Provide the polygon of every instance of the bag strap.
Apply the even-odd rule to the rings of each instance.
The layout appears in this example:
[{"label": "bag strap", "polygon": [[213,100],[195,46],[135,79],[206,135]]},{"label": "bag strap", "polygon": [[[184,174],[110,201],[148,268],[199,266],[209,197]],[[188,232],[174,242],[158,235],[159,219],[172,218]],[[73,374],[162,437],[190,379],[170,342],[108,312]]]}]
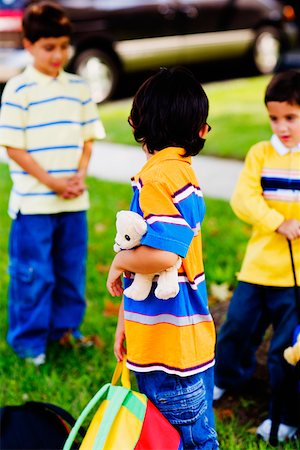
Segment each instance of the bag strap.
[{"label": "bag strap", "polygon": [[108,391],[111,385],[110,383],[107,383],[100,389],[88,403],[84,409],[81,413],[70,433],[67,439],[63,448],[63,450],[70,450],[74,440],[75,440],[77,433],[85,419],[89,413],[101,398],[105,396],[105,395]]},{"label": "bag strap", "polygon": [[[70,450],[73,442],[75,439],[77,434],[80,429],[82,424],[89,413],[97,403],[100,399],[106,395],[111,385],[115,386],[121,376],[121,383],[124,388],[131,389],[130,376],[129,370],[126,365],[126,358],[124,357],[123,361],[118,362],[115,369],[112,379],[112,382],[104,385],[94,396],[89,402],[81,413],[70,433],[64,445],[63,450]],[[128,391],[125,391],[127,396]]]},{"label": "bag strap", "polygon": [[120,409],[126,398],[130,393],[129,389],[119,386],[114,386],[114,393],[110,400],[106,409],[103,415],[100,426],[98,430],[92,450],[102,450],[104,446],[108,436],[109,432],[114,421]]},{"label": "bag strap", "polygon": [[292,271],[293,272],[294,286],[295,293],[296,309],[298,315],[298,319],[300,322],[300,299],[298,287],[297,283],[296,272],[293,254],[292,244],[290,240],[288,238],[288,243],[290,255]]},{"label": "bag strap", "polygon": [[128,389],[131,389],[130,374],[130,372],[126,364],[126,357],[124,357],[123,360],[118,362],[115,369],[112,379],[111,383],[114,387],[115,386],[120,378],[121,376],[121,382],[122,386]]}]

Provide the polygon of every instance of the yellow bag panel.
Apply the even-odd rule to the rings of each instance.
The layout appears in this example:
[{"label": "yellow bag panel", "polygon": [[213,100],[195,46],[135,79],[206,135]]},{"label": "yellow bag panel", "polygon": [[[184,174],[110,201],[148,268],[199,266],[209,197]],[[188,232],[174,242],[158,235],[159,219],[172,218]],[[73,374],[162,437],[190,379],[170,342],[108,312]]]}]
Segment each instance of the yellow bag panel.
[{"label": "yellow bag panel", "polygon": [[[128,410],[125,406],[122,405],[113,423],[105,444],[102,450],[133,450],[140,435],[143,422]],[[101,425],[102,418],[110,400],[103,400],[95,415],[94,416],[80,447],[80,450],[92,450],[98,431]],[[145,396],[139,393],[133,392],[131,394],[136,395],[144,404],[146,401]]]}]

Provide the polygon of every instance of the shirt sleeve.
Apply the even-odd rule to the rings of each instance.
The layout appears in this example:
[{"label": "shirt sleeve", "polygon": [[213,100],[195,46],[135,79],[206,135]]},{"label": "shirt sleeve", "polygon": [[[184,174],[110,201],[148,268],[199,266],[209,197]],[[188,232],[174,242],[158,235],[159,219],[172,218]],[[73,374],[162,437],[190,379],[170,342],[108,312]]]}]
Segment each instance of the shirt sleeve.
[{"label": "shirt sleeve", "polygon": [[103,139],[106,135],[104,127],[99,117],[99,114],[96,105],[92,99],[88,88],[85,82],[82,86],[82,118],[83,136],[83,140],[85,141],[97,139]]},{"label": "shirt sleeve", "polygon": [[263,230],[268,232],[276,230],[284,220],[284,216],[275,209],[270,207],[263,197],[263,190],[261,184],[261,177],[264,161],[264,151],[262,145],[258,145],[251,148],[246,158],[245,163],[240,175],[235,189],[230,202],[232,208],[236,215],[242,220],[252,225],[258,226]]},{"label": "shirt sleeve", "polygon": [[8,82],[6,85],[2,94],[2,100],[0,114],[0,145],[7,147],[26,149],[26,140],[25,136],[26,128],[27,106],[25,97],[23,95],[22,91],[18,91],[15,87],[14,83]]},{"label": "shirt sleeve", "polygon": [[165,185],[161,183],[156,182],[144,185],[141,190],[140,195],[140,206],[148,225],[148,229],[146,234],[140,242],[144,245],[163,250],[172,252],[184,258],[186,255],[193,237],[194,233],[184,218],[174,204],[170,195]]}]

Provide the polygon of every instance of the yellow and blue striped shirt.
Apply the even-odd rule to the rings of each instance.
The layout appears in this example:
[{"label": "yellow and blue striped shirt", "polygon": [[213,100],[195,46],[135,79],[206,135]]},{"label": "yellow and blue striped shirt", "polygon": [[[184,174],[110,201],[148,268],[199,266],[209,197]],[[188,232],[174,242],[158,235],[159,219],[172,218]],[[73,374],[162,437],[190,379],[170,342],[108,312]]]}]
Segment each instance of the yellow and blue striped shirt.
[{"label": "yellow and blue striped shirt", "polygon": [[[86,83],[78,76],[61,71],[57,78],[50,77],[29,66],[23,73],[11,79],[5,87],[2,97],[0,120],[0,145],[26,150],[43,168],[56,177],[67,176],[76,173],[84,142],[88,140],[105,137],[104,129],[99,119],[96,107],[92,101]],[[22,169],[18,164],[10,159],[10,171],[13,182],[9,205],[9,214],[14,219],[19,211],[23,214],[47,214],[63,212],[85,210],[90,206],[87,192],[77,198],[69,200],[64,200]]]},{"label": "yellow and blue striped shirt", "polygon": [[[178,276],[180,289],[177,297],[167,300],[157,299],[154,294],[154,286],[147,300],[138,302],[124,296],[124,311],[127,348],[127,364],[130,369],[141,372],[160,370],[181,376],[188,376],[205,370],[214,365],[215,330],[213,320],[208,308],[207,294],[202,256],[201,225],[205,211],[203,196],[197,179],[191,165],[191,157],[182,157],[184,149],[169,147],[151,156],[140,172],[132,180],[134,193],[131,205],[132,210],[142,215],[147,221],[148,230],[141,244],[175,253],[181,256],[183,260]],[[130,280],[125,278],[125,286],[130,285]]]},{"label": "yellow and blue striped shirt", "polygon": [[[288,287],[294,285],[290,254],[287,241],[284,236],[275,231],[284,220],[295,219],[300,220],[300,147],[291,150],[286,149],[274,135],[272,140],[261,142],[253,146],[247,155],[244,166],[239,178],[231,200],[231,206],[238,217],[253,226],[253,231],[246,252],[238,278],[239,280],[260,285]],[[292,243],[298,286],[300,283],[300,239],[294,239]]]}]

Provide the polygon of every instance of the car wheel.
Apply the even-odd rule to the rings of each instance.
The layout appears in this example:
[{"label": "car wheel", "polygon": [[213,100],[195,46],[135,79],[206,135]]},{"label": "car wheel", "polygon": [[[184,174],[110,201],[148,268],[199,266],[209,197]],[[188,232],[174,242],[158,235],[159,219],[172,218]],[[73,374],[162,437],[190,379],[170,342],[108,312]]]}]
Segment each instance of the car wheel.
[{"label": "car wheel", "polygon": [[92,99],[98,104],[103,102],[111,98],[115,92],[119,81],[120,73],[118,65],[113,56],[99,49],[87,49],[74,56],[72,67],[73,71],[85,79],[89,85],[91,92]]},{"label": "car wheel", "polygon": [[259,30],[256,37],[253,48],[253,62],[256,69],[259,73],[264,74],[268,74],[273,72],[279,60],[281,51],[281,42],[279,34],[275,28],[271,28],[266,27]]}]

